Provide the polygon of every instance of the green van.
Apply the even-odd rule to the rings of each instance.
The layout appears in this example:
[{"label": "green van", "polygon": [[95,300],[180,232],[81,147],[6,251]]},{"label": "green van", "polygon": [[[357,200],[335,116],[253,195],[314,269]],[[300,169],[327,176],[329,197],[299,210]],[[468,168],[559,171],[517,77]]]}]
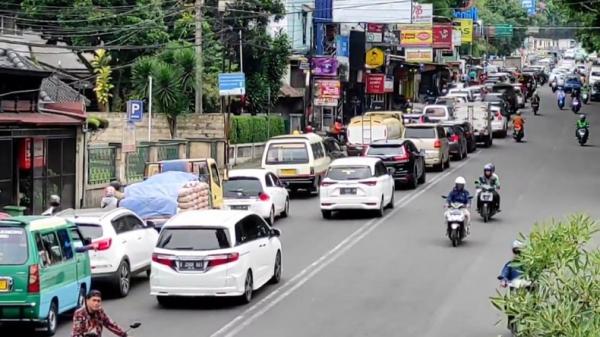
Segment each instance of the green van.
[{"label": "green van", "polygon": [[90,288],[91,276],[90,262],[86,247],[89,243],[89,239],[84,238],[74,224],[58,217],[23,216],[0,220],[0,324],[19,322],[27,322],[42,326],[49,337],[56,332],[58,315],[64,312],[83,305],[85,296]]}]

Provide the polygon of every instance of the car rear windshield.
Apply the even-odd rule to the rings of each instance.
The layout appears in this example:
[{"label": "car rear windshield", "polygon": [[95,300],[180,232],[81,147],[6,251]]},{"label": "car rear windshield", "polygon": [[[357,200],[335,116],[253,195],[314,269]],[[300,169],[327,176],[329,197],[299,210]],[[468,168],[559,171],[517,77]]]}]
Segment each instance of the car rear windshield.
[{"label": "car rear windshield", "polygon": [[372,145],[368,148],[367,155],[374,156],[390,156],[403,155],[404,153],[404,146],[402,145],[384,145],[386,146],[378,145]]},{"label": "car rear windshield", "polygon": [[446,116],[446,109],[442,107],[429,107],[425,109],[425,114],[429,116],[438,117],[442,117]]},{"label": "car rear windshield", "polygon": [[359,180],[369,178],[372,176],[371,172],[371,168],[368,166],[337,166],[335,167],[331,167],[327,173],[327,177],[333,180]]},{"label": "car rear windshield", "polygon": [[231,177],[226,181],[224,183],[224,197],[229,198],[235,198],[254,197],[259,195],[262,191],[262,186],[258,178],[252,177]]},{"label": "car rear windshield", "polygon": [[309,157],[306,145],[305,143],[274,143],[269,145],[266,161],[267,164],[305,164],[309,162]]},{"label": "car rear windshield", "polygon": [[101,226],[102,225],[97,224],[83,223],[77,223],[77,226],[81,232],[84,238],[96,239],[102,237],[103,235],[103,230]]},{"label": "car rear windshield", "polygon": [[411,128],[413,127],[409,128],[406,128],[405,131],[404,138],[429,139],[437,138],[436,135],[435,129],[432,127],[427,128],[425,127],[419,127]]},{"label": "car rear windshield", "polygon": [[591,76],[600,77],[600,72],[596,71],[592,71],[591,74]]},{"label": "car rear windshield", "polygon": [[0,223],[0,265],[22,265],[28,260],[28,252],[27,235],[25,229],[9,226],[2,226]]},{"label": "car rear windshield", "polygon": [[224,249],[231,247],[229,235],[227,229],[223,228],[184,228],[173,227],[169,228],[163,228],[159,237],[157,244],[158,248],[173,250],[183,250],[202,251]]}]

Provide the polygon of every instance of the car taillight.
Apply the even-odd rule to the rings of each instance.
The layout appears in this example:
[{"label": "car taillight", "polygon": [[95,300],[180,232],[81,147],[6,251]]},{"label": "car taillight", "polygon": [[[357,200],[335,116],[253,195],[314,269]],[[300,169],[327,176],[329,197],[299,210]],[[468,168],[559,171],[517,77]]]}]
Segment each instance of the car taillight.
[{"label": "car taillight", "polygon": [[239,253],[235,252],[237,253],[222,254],[216,255],[212,255],[205,257],[208,261],[207,268],[209,268],[229,263],[237,261],[239,258]]},{"label": "car taillight", "polygon": [[441,148],[442,144],[440,139],[436,139],[434,142],[434,148]]},{"label": "car taillight", "polygon": [[40,280],[39,269],[39,265],[36,264],[29,266],[29,269],[28,291],[30,293],[39,293],[40,291]]},{"label": "car taillight", "polygon": [[451,136],[450,139],[451,142],[459,142],[460,138],[458,134],[455,134]]},{"label": "car taillight", "polygon": [[502,120],[503,118],[502,114],[500,112],[496,112],[496,116],[497,120]]},{"label": "car taillight", "polygon": [[100,251],[107,250],[111,247],[112,241],[111,237],[106,239],[103,239],[93,242],[94,249]]},{"label": "car taillight", "polygon": [[163,254],[153,253],[152,256],[152,261],[172,268],[175,266],[175,257],[176,256]]},{"label": "car taillight", "polygon": [[262,201],[268,201],[270,200],[270,196],[267,194],[263,192],[261,192],[258,196],[259,200]]},{"label": "car taillight", "polygon": [[332,185],[336,184],[336,182],[328,181],[322,181],[320,185],[323,187],[331,186]]},{"label": "car taillight", "polygon": [[393,159],[394,161],[398,161],[403,162],[409,161],[410,157],[408,153],[409,152],[406,152],[399,156],[394,156]]},{"label": "car taillight", "polygon": [[377,181],[360,181],[359,183],[369,186],[375,186],[377,185]]}]

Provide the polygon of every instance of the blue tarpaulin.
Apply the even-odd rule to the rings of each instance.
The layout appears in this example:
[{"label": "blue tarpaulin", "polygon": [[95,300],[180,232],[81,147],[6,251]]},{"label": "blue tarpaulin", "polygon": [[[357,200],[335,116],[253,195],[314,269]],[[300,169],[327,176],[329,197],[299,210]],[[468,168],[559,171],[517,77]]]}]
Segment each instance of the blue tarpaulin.
[{"label": "blue tarpaulin", "polygon": [[186,182],[193,181],[198,179],[194,174],[184,172],[172,171],[158,174],[153,176],[142,182],[133,184],[125,188],[125,196],[119,205],[132,211],[143,219],[158,217],[169,217],[177,214],[177,203],[178,191]]}]

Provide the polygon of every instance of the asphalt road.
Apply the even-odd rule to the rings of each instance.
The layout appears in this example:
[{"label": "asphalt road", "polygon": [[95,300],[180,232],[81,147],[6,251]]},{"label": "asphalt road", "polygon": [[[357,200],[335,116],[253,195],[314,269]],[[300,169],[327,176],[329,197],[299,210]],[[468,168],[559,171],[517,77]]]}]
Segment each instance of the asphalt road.
[{"label": "asphalt road", "polygon": [[[162,309],[149,294],[148,282],[143,276],[136,279],[129,297],[122,299],[107,299],[104,304],[107,311],[118,323],[125,324],[140,320],[144,325],[134,332],[135,336],[161,337],[198,336],[215,337],[228,336],[259,337],[354,336],[485,337],[508,336],[504,323],[496,324],[502,317],[490,306],[489,297],[495,294],[497,286],[496,276],[504,262],[510,257],[510,245],[520,231],[527,232],[534,223],[582,210],[600,218],[600,181],[600,130],[593,127],[600,124],[600,103],[585,105],[582,111],[589,113],[592,126],[589,145],[581,148],[574,137],[576,116],[568,110],[559,111],[554,98],[546,86],[543,90],[540,116],[534,116],[526,109],[526,142],[518,144],[510,138],[495,140],[492,148],[478,151],[462,162],[453,162],[451,169],[441,173],[429,173],[425,185],[414,191],[396,191],[397,207],[381,219],[371,219],[369,215],[354,213],[328,221],[321,220],[317,198],[293,199],[290,217],[275,223],[282,231],[284,275],[281,284],[264,288],[250,305],[242,306],[227,300],[204,300],[190,301],[172,309]],[[455,178],[460,175],[473,183],[487,162],[494,162],[501,179],[502,212],[485,225],[473,209],[472,235],[459,248],[453,248],[445,235],[441,195],[449,192]],[[63,317],[57,336],[67,337],[70,333],[69,317]],[[467,189],[474,191],[472,183]]]}]

